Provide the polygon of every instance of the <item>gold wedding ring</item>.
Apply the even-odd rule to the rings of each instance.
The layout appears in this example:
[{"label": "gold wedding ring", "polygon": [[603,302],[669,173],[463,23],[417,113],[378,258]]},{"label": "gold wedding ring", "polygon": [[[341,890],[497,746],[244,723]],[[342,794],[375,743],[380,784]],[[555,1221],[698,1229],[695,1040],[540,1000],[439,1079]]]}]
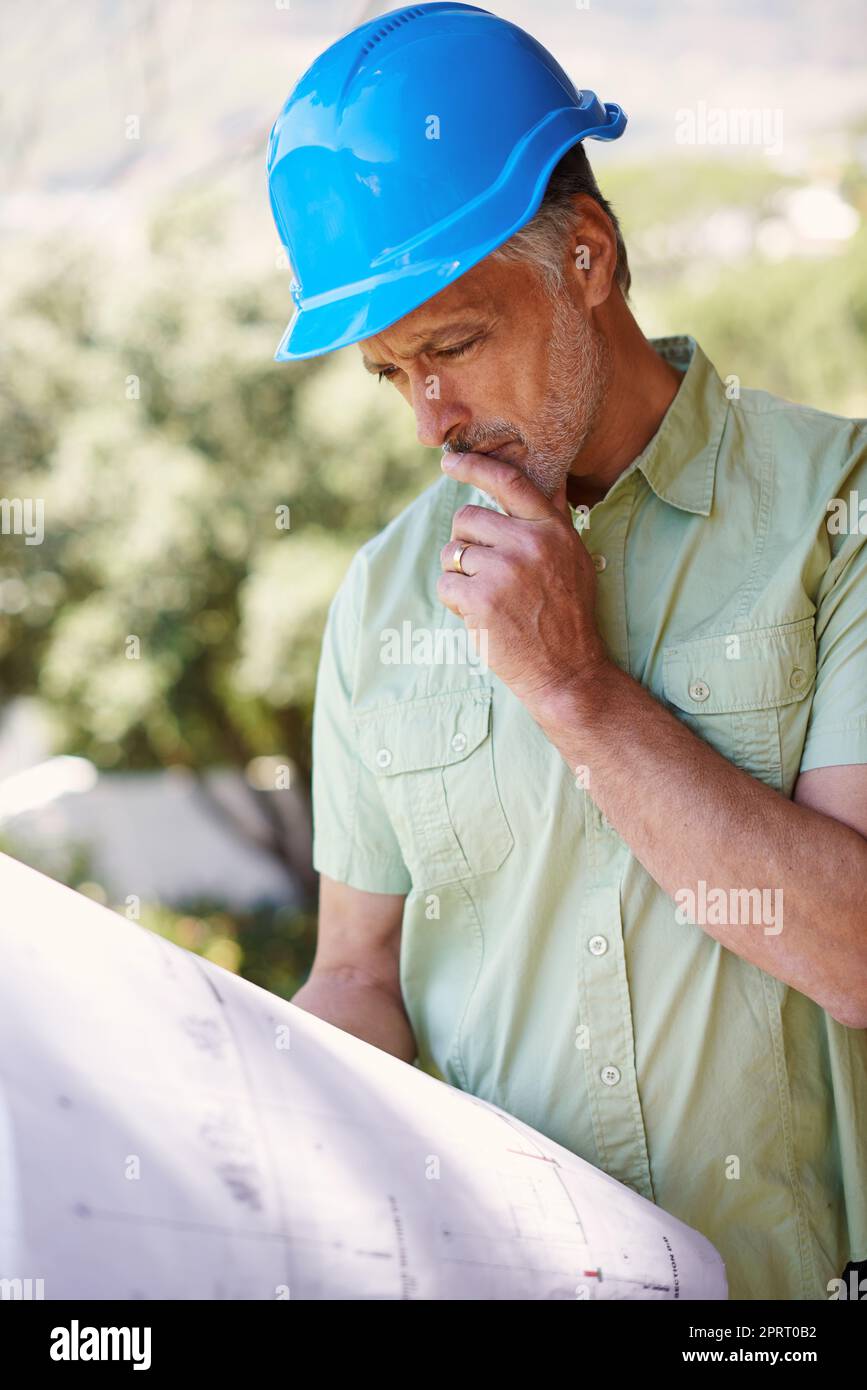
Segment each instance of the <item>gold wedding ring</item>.
[{"label": "gold wedding ring", "polygon": [[462,568],[461,559],[463,553],[467,547],[466,543],[456,546],[452,559],[452,569],[460,573],[465,574]]}]

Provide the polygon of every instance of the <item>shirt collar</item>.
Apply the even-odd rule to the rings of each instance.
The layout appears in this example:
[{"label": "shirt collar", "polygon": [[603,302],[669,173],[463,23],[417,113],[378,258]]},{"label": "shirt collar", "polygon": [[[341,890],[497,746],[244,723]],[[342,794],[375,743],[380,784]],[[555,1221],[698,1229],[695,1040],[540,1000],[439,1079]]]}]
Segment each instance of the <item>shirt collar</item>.
[{"label": "shirt collar", "polygon": [[684,373],[683,380],[657,431],[642,451],[611,486],[615,488],[622,478],[637,468],[660,499],[680,509],[707,516],[711,511],[716,466],[728,405],[724,386],[715,369],[695,339],[688,335],[649,339],[656,351]]}]

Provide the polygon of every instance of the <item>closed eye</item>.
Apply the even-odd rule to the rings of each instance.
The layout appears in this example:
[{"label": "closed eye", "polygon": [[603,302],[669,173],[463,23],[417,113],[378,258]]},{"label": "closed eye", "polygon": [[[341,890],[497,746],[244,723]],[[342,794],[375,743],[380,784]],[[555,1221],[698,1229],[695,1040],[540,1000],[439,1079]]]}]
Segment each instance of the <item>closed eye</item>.
[{"label": "closed eye", "polygon": [[[482,340],[483,335],[478,335],[457,346],[441,350],[434,355],[451,359],[459,358],[468,351],[470,347]],[[377,374],[379,382],[384,377],[389,380],[398,369],[393,367],[380,370]]]},{"label": "closed eye", "polygon": [[480,335],[458,346],[442,350],[436,355],[452,358],[462,356],[472,345],[481,340]]}]

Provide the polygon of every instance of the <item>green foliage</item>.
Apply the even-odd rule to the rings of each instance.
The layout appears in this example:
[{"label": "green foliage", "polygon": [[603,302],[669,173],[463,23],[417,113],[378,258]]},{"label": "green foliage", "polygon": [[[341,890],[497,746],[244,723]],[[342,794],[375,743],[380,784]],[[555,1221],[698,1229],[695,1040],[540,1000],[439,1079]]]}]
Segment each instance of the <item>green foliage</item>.
[{"label": "green foliage", "polygon": [[671,224],[681,218],[705,215],[722,206],[745,207],[761,211],[770,209],[772,198],[781,190],[801,182],[779,172],[758,154],[730,161],[720,158],[680,158],[639,164],[617,164],[599,175],[606,198],[612,202],[628,239],[654,226]]},{"label": "green foliage", "polygon": [[104,768],[243,763],[256,754],[279,753],[309,771],[309,727],[319,642],[327,605],[354,550],[425,485],[432,455],[412,444],[411,421],[359,368],[356,349],[292,366],[274,364],[272,355],[291,308],[286,274],[242,270],[226,230],[232,209],[201,195],[172,206],[154,219],[149,246],[130,259],[57,243],[5,250],[0,403],[0,468],[5,496],[44,498],[45,540],[29,547],[19,535],[0,538],[0,691],[37,693],[55,714],[60,750],[84,754]]},{"label": "green foliage", "polygon": [[307,978],[315,949],[315,915],[282,908],[265,908],[243,912],[235,910],[230,914],[217,904],[201,902],[190,904],[181,912],[150,904],[142,906],[141,924],[174,942],[284,998],[291,998]]},{"label": "green foliage", "polygon": [[722,375],[737,373],[744,386],[759,386],[786,398],[847,415],[867,415],[867,230],[863,226],[841,253],[820,261],[800,256],[771,264],[753,261],[719,272],[705,287],[680,284],[670,288],[660,308],[669,327],[660,331],[692,331],[689,326],[699,324],[702,344]]},{"label": "green foliage", "polygon": [[[856,235],[825,255],[797,254],[778,261],[764,259],[752,250],[728,260],[703,245],[707,217],[724,210],[748,217],[755,226],[779,216],[779,197],[804,182],[782,174],[762,159],[695,158],[637,166],[619,166],[605,172],[603,191],[613,204],[624,232],[633,277],[632,308],[647,335],[690,333],[697,337],[722,376],[737,374],[743,386],[762,388],[790,399],[846,415],[867,415],[867,228],[863,223]],[[867,220],[867,178],[862,164],[851,162],[839,170],[843,194]]]}]

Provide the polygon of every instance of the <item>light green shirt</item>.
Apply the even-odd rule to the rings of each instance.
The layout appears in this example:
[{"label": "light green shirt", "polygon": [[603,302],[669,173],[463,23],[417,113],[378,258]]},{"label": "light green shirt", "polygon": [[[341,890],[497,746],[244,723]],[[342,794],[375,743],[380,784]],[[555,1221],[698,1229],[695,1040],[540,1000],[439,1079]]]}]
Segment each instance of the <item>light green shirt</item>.
[{"label": "light green shirt", "polygon": [[[466,501],[493,505],[484,492],[442,475],[356,554],[329,611],[318,677],[314,722],[314,867],[361,890],[405,894],[399,976],[422,1067],[522,1119],[704,1233],[724,1256],[731,1298],[824,1299],[848,1260],[867,1259],[867,1032],[845,1028],[807,997],[727,949],[699,926],[677,921],[675,902],[649,877],[512,692],[469,654],[436,645],[438,629],[457,641],[464,624],[438,601],[435,586],[455,510]],[[867,544],[858,530],[858,496],[867,499],[866,425],[723,382],[692,337],[652,343],[686,375],[654,438],[588,514],[572,511],[598,569],[597,623],[612,658],[727,758],[789,797],[800,769],[867,761]]]}]

